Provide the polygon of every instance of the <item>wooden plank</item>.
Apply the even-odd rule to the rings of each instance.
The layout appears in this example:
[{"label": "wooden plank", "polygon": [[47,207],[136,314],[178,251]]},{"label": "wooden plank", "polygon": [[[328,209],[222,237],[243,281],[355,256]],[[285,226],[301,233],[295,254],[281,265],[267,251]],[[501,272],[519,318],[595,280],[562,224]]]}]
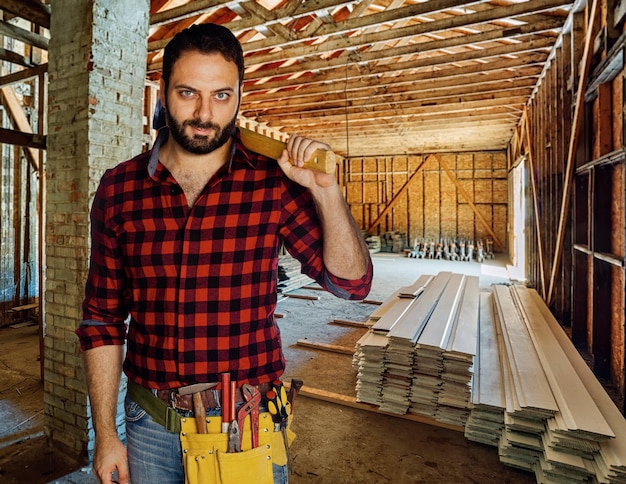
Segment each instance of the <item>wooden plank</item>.
[{"label": "wooden plank", "polygon": [[[239,128],[243,144],[249,149],[272,159],[279,159],[283,151],[288,145],[282,141],[277,140],[240,126]],[[318,149],[313,154],[304,164],[305,168],[329,174],[334,173],[337,165],[341,158],[332,151]]]},{"label": "wooden plank", "polygon": [[24,69],[20,71],[2,76],[0,76],[0,87],[5,87],[32,77],[39,76],[44,73],[48,72],[48,64],[46,63],[35,67]]},{"label": "wooden plank", "polygon": [[522,409],[548,416],[559,410],[556,403],[527,329],[517,310],[508,287],[495,284],[493,288],[494,300],[499,312],[502,332],[515,389]]},{"label": "wooden plank", "polygon": [[404,339],[415,342],[428,318],[434,309],[452,274],[451,272],[440,272],[427,287],[425,291],[405,313],[404,312],[395,325],[389,330],[389,338]]},{"label": "wooden plank", "polygon": [[527,106],[524,106],[524,113],[526,141],[528,146],[529,175],[531,182],[532,197],[535,223],[535,229],[537,238],[538,250],[538,258],[540,286],[542,296],[545,298],[546,294],[546,287],[544,263],[543,243],[540,220],[540,214],[538,204],[538,197],[535,174],[534,148],[532,138],[530,131],[530,120],[528,114]]},{"label": "wooden plank", "polygon": [[368,328],[368,327],[367,323],[362,321],[340,320],[335,319],[331,321],[327,324],[335,325],[352,327],[361,328]]},{"label": "wooden plank", "polygon": [[[357,409],[394,417],[425,424],[448,429],[463,432],[463,427],[461,426],[447,424],[431,419],[411,414],[404,414],[400,415],[393,413],[382,411],[375,405],[357,402],[355,397],[331,392],[311,387],[304,385],[298,394],[306,397],[341,405]],[[288,382],[283,383],[288,390],[290,386]]]},{"label": "wooden plank", "polygon": [[299,339],[296,344],[297,346],[309,348],[324,351],[341,354],[344,354],[352,356],[355,352],[354,348],[331,344],[314,342],[304,339]]},{"label": "wooden plank", "polygon": [[30,304],[13,307],[7,310],[7,312],[11,313],[15,313],[19,312],[26,311],[40,307],[38,303],[32,303],[34,304]]},{"label": "wooden plank", "polygon": [[319,300],[320,296],[303,295],[299,294],[285,293],[284,295],[289,298],[299,299],[308,300]]},{"label": "wooden plank", "polygon": [[48,29],[50,28],[50,23],[51,7],[38,0],[0,0],[0,8],[11,13]]},{"label": "wooden plank", "polygon": [[[582,357],[562,328],[551,313],[548,306],[537,304],[545,320],[572,364],[581,379],[608,423],[615,434],[615,438],[600,443],[601,452],[604,462],[611,471],[615,472],[619,471],[622,479],[626,478],[626,424],[626,420]],[[531,290],[532,297],[542,299],[535,291]]]},{"label": "wooden plank", "polygon": [[590,23],[587,27],[587,31],[585,37],[583,55],[581,61],[582,67],[577,88],[571,135],[569,140],[568,153],[564,175],[561,205],[558,222],[555,251],[551,271],[546,302],[551,305],[562,254],[569,209],[574,171],[577,146],[584,115],[584,94],[592,57],[591,52],[598,0],[593,0],[589,15]]},{"label": "wooden plank", "polygon": [[417,340],[417,348],[418,350],[424,347],[432,347],[437,348],[443,351],[447,346],[449,338],[454,328],[457,318],[457,311],[460,305],[461,299],[465,285],[465,275],[456,273],[451,275],[427,321]]},{"label": "wooden plank", "polygon": [[359,302],[363,304],[378,305],[382,305],[383,303],[384,302],[374,300],[364,299]]},{"label": "wooden plank", "polygon": [[456,353],[471,355],[476,355],[477,351],[477,343],[478,327],[480,308],[479,278],[475,276],[467,276],[458,315],[458,319],[450,338],[451,344],[448,345],[448,351]]},{"label": "wooden plank", "polygon": [[502,381],[500,365],[500,355],[497,349],[496,333],[492,313],[492,308],[489,295],[481,292],[480,297],[479,347],[478,356],[478,371],[474,372],[476,384],[474,389],[472,402],[476,405],[485,405],[504,409],[505,405],[504,401]]},{"label": "wooden plank", "polygon": [[372,326],[373,330],[380,332],[388,332],[415,301],[415,299],[404,297],[400,297],[401,294],[420,294],[426,286],[433,278],[433,276],[427,275],[421,275],[413,285],[401,288],[391,297],[386,300],[372,315],[372,317],[378,318],[376,323]]},{"label": "wooden plank", "polygon": [[512,292],[519,302],[519,306],[526,325],[530,329],[530,334],[562,416],[570,431],[585,434],[581,437],[599,440],[615,436],[610,427],[581,381],[555,336],[545,321],[538,306],[545,304],[542,300],[541,304],[533,299],[528,288],[521,286],[514,286]]}]

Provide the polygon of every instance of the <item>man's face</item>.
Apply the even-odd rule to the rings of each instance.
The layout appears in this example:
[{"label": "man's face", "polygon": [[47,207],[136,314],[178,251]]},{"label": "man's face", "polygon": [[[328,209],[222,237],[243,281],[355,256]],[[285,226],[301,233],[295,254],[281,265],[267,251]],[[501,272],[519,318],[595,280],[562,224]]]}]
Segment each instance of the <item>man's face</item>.
[{"label": "man's face", "polygon": [[167,91],[165,92],[163,82],[161,86],[162,102],[166,109],[166,119],[172,138],[185,150],[194,154],[207,154],[224,145],[234,135],[236,118],[240,99],[240,89],[238,69],[234,63],[226,60],[220,53],[206,54],[195,51],[183,53],[173,66]]}]

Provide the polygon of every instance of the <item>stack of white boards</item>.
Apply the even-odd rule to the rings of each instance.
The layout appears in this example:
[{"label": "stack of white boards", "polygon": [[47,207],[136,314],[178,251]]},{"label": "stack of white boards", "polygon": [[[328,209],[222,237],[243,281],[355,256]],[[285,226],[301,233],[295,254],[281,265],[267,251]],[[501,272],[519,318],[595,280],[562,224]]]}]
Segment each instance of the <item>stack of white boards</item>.
[{"label": "stack of white boards", "polygon": [[373,312],[368,322],[369,330],[357,343],[353,363],[357,373],[357,401],[378,405],[380,410],[398,414],[414,414],[463,428],[467,439],[496,447],[501,462],[534,473],[538,482],[544,484],[587,483],[626,484],[626,420],[588,366],[536,291],[519,285],[494,285],[489,292],[479,292],[478,279],[442,271],[436,276],[422,276],[413,285],[401,288]]},{"label": "stack of white boards", "polygon": [[372,314],[369,322],[372,328],[358,342],[353,364],[357,371],[357,400],[378,405],[381,411],[399,414],[412,413],[430,417],[437,421],[462,426],[468,417],[473,364],[476,351],[476,336],[478,324],[479,300],[478,278],[449,272],[441,272],[436,276],[422,276],[411,286],[401,288]]},{"label": "stack of white boards", "polygon": [[538,483],[626,483],[626,421],[580,355],[536,291],[522,286],[494,286],[490,298],[492,305],[482,298],[478,351],[472,391],[472,410],[465,427],[467,439],[497,446],[500,460],[506,464],[534,472]]}]

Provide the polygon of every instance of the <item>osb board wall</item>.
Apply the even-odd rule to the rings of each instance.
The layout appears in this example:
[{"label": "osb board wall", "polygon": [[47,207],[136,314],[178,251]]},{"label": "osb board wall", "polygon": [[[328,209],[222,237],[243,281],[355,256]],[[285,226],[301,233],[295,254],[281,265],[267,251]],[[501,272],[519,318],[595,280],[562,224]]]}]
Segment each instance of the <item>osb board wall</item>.
[{"label": "osb board wall", "polygon": [[[455,153],[439,154],[441,160],[450,171],[452,178],[446,172],[435,155],[415,155],[373,158],[350,158],[345,161],[344,179],[347,201],[358,224],[365,230],[371,229],[371,234],[379,234],[390,231],[405,233],[410,244],[416,239],[438,240],[443,237],[473,240],[490,238],[490,229],[504,246],[507,242],[506,234],[508,205],[506,151],[488,152]],[[376,226],[372,226],[389,205],[393,206]],[[481,215],[489,228],[484,225],[476,214],[472,204]],[[507,249],[495,247],[496,251]]]}]

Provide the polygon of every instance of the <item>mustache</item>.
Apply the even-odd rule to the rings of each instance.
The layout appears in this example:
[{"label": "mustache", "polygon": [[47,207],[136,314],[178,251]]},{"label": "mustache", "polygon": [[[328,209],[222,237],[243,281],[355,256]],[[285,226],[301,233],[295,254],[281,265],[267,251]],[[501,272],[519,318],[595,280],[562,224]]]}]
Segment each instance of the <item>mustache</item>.
[{"label": "mustache", "polygon": [[189,126],[200,129],[212,129],[219,132],[220,126],[211,122],[201,122],[200,120],[196,119],[190,119],[192,120],[187,120],[183,122],[183,126]]}]

